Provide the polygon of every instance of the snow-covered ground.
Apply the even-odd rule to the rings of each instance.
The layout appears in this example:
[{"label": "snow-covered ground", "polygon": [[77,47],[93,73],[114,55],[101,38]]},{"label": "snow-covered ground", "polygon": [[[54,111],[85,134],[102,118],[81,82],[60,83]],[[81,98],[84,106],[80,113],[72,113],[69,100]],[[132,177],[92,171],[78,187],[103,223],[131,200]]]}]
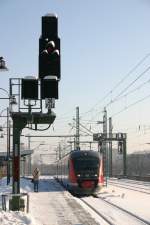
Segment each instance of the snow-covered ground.
[{"label": "snow-covered ground", "polygon": [[[81,200],[72,196],[66,191],[51,177],[46,177],[42,176],[40,180],[39,191],[38,193],[33,192],[33,185],[29,179],[21,179],[21,192],[28,192],[30,197],[29,213],[22,212],[0,211],[0,225],[20,225],[24,224],[33,225],[85,225],[95,225],[99,224],[103,225],[106,224],[102,219],[98,218],[94,212],[79,201]],[[127,210],[143,218],[148,221],[150,221],[150,194],[146,194],[131,190],[113,186],[114,185],[110,184],[102,189],[99,196],[106,200],[118,205]],[[113,217],[113,213],[108,207],[108,211],[104,203],[97,198],[95,199],[91,197],[86,197],[83,199],[88,199],[89,203],[91,201],[94,206],[101,211],[104,211],[105,207],[105,213]],[[11,193],[11,186],[6,186],[6,179],[2,179],[0,185],[0,190],[1,194],[7,193]],[[120,225],[125,224],[132,225],[141,224],[139,223],[130,223],[130,219],[125,220],[120,214],[119,217],[119,223],[115,223],[115,225]]]},{"label": "snow-covered ground", "polygon": [[[29,210],[28,214],[21,212],[8,212],[0,211],[0,225],[23,225],[21,224],[36,225],[76,225],[82,224],[89,225],[98,225],[98,223],[92,218],[90,214],[85,211],[80,204],[78,204],[73,196],[65,190],[51,177],[41,177],[39,187],[39,192],[33,192],[33,185],[29,179],[21,179],[21,192],[28,192],[30,197]],[[11,192],[11,187],[6,185],[6,179],[3,179],[0,186],[0,190],[1,194]]]},{"label": "snow-covered ground", "polygon": [[[150,224],[150,195],[149,195],[135,191],[116,187],[111,185],[108,185],[108,186],[104,188],[98,196],[97,198],[93,198],[92,196],[86,197],[83,198],[83,201],[92,207],[98,212],[99,212],[109,220],[112,224],[119,225],[135,225]],[[80,198],[76,201],[80,202]],[[84,203],[83,206],[84,208]]]}]

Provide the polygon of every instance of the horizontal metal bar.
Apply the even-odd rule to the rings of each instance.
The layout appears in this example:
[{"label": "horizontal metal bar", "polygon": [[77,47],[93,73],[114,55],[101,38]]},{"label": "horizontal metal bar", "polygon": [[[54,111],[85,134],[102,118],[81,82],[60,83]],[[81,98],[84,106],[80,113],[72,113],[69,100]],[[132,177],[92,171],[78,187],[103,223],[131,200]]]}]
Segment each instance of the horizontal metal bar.
[{"label": "horizontal metal bar", "polygon": [[0,98],[1,99],[11,99],[7,97],[8,98]]},{"label": "horizontal metal bar", "polygon": [[32,136],[34,135],[25,135],[25,137],[76,137],[76,135],[49,135],[51,136],[44,135],[42,136],[38,135]]}]

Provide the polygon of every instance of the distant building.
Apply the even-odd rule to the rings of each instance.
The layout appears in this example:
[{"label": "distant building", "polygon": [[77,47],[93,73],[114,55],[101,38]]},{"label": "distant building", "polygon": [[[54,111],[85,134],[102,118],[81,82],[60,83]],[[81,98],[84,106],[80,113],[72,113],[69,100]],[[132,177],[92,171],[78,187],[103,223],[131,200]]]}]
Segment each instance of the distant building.
[{"label": "distant building", "polygon": [[[131,154],[127,154],[127,175],[130,176],[137,176],[146,177],[150,177],[150,151],[138,151]],[[112,154],[112,175],[114,176],[118,175],[122,175],[123,173],[123,154],[119,154],[117,149],[113,149]]]},{"label": "distant building", "polygon": [[[0,152],[0,178],[6,176],[7,176],[7,165],[8,161],[7,152]],[[28,160],[28,157],[31,156],[32,152],[33,154],[33,150],[22,150],[20,154],[21,154],[21,162],[20,167],[21,175],[24,175],[25,171],[25,166],[26,160],[29,164]],[[12,151],[10,154],[10,172],[12,175]]]},{"label": "distant building", "polygon": [[127,161],[128,175],[135,176],[150,176],[150,151],[139,151],[128,155]]}]

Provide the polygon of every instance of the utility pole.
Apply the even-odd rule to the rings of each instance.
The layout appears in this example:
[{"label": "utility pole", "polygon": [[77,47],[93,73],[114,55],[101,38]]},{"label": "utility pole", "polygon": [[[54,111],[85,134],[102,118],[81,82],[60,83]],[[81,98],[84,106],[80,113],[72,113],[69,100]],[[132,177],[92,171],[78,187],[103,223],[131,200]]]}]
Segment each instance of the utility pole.
[{"label": "utility pole", "polygon": [[[21,113],[20,116],[18,116],[15,114],[12,115],[13,125],[13,183],[12,181],[13,194],[20,194],[20,136],[23,128],[26,126],[27,122],[28,121],[23,118],[21,118]],[[12,210],[17,211],[15,210],[19,210],[20,201],[20,197],[18,196],[14,196],[12,200]]]},{"label": "utility pole", "polygon": [[126,139],[124,139],[123,142],[123,174],[125,178],[127,174],[127,156],[126,143]]},{"label": "utility pole", "polygon": [[[108,167],[107,169],[108,164],[108,160],[107,147],[107,141],[103,141],[102,143],[103,155],[104,171],[104,173],[107,177],[108,173]],[[106,108],[104,108],[103,123],[103,134],[106,135],[107,135],[107,113]]]},{"label": "utility pole", "polygon": [[[29,154],[28,159],[28,175],[31,175],[31,154]],[[29,134],[28,139],[28,150],[31,150],[31,138]]]},{"label": "utility pole", "polygon": [[7,186],[10,182],[10,127],[9,112],[9,107],[7,107]]},{"label": "utility pole", "polygon": [[80,140],[79,137],[80,139],[79,128],[79,107],[76,107],[76,150],[80,150]]},{"label": "utility pole", "polygon": [[[109,175],[112,176],[112,141],[109,141]],[[113,130],[112,123],[112,119],[113,118],[109,117],[109,137],[112,137],[112,128]]]},{"label": "utility pole", "polygon": [[61,151],[61,146],[59,142],[59,148],[58,146],[59,150],[58,148],[59,153],[58,154],[60,160],[62,156]]}]

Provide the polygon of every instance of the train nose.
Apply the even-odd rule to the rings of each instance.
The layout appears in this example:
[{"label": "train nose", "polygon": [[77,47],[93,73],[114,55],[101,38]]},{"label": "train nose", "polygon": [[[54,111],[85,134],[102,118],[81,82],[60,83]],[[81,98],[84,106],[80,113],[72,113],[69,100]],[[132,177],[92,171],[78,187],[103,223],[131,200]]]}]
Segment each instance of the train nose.
[{"label": "train nose", "polygon": [[94,188],[94,183],[95,185],[94,181],[84,181],[81,183],[81,187],[84,188]]}]

